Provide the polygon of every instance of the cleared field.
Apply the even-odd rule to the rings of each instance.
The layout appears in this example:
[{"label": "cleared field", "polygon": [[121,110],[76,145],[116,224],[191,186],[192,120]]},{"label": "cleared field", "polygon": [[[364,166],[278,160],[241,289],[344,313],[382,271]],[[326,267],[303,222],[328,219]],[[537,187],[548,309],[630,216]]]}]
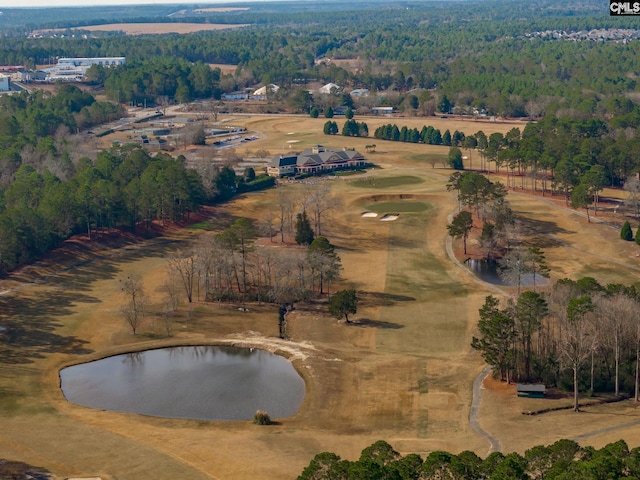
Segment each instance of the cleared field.
[{"label": "cleared field", "polygon": [[223,64],[209,64],[209,65],[212,69],[219,68],[222,74],[234,74],[237,68],[237,65]]},{"label": "cleared field", "polygon": [[184,23],[119,23],[115,24],[91,25],[75,28],[90,31],[103,31],[108,32],[121,31],[128,35],[138,35],[161,34],[174,33],[185,34],[203,31],[235,29],[247,26],[249,24],[240,24],[232,25],[228,24]]},{"label": "cleared field", "polygon": [[[249,312],[240,312],[234,305],[196,303],[188,320],[186,307],[175,321],[174,336],[166,339],[160,322],[144,324],[139,335],[132,336],[118,310],[123,303],[119,280],[128,274],[142,277],[150,304],[160,306],[168,255],[200,236],[214,234],[242,215],[260,221],[277,205],[278,189],[303,197],[309,185],[294,183],[268,191],[247,195],[214,209],[211,215],[212,230],[186,229],[165,238],[110,253],[92,261],[90,256],[79,256],[69,262],[84,262],[66,271],[67,262],[40,264],[2,281],[0,325],[6,328],[0,350],[0,457],[43,466],[59,476],[99,476],[104,479],[294,479],[317,453],[329,450],[349,459],[357,459],[363,448],[382,438],[403,454],[471,450],[485,456],[489,443],[468,426],[473,379],[485,366],[469,346],[483,301],[493,293],[450,260],[446,249],[448,216],[457,209],[456,197],[444,187],[451,171],[417,161],[412,155],[446,153],[446,147],[380,142],[370,160],[382,166],[366,173],[376,184],[355,186],[353,177],[322,179],[343,202],[326,220],[326,233],[343,262],[342,285],[356,287],[362,302],[351,326],[332,318],[322,309],[300,305],[288,318],[290,341],[278,340],[278,311],[274,305],[252,305]],[[172,344],[232,344],[268,349],[289,357],[306,381],[307,395],[298,414],[265,428],[247,421],[215,422],[164,419],[94,410],[67,403],[59,389],[59,369],[63,366],[126,351]],[[618,231],[545,201],[522,194],[508,194],[515,211],[522,216],[528,236],[541,243],[555,278],[603,272],[602,281],[629,283],[640,278],[636,245],[616,242]],[[590,409],[583,415],[564,412],[525,418],[520,411],[565,401],[517,399],[512,387],[487,382],[480,411],[480,426],[499,439],[505,452],[519,450],[571,436],[598,447],[614,438],[624,438],[633,446],[640,444],[636,409],[629,402]],[[233,121],[265,135],[250,148],[269,148],[274,154],[290,139],[300,140],[299,145],[353,146],[363,152],[371,140],[323,136],[321,120],[297,117],[237,117]],[[361,213],[376,204],[392,211],[408,205],[413,209],[390,223],[363,217]],[[463,123],[471,134],[480,129],[489,134],[493,128],[511,129],[513,125]],[[275,243],[273,248],[292,248]]]}]

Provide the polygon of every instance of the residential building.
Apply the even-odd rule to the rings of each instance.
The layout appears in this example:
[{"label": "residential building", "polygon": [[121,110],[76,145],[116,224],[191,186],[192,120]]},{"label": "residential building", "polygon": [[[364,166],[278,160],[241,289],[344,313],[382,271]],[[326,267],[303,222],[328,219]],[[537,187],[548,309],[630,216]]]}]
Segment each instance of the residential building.
[{"label": "residential building", "polygon": [[334,83],[329,83],[319,88],[319,93],[326,94],[332,94],[340,92],[342,89],[340,86]]}]

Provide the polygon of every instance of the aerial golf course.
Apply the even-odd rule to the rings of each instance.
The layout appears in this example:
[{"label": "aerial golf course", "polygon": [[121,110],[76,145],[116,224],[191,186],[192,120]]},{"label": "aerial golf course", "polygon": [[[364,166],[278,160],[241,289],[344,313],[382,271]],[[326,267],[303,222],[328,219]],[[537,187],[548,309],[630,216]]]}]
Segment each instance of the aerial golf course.
[{"label": "aerial golf course", "polygon": [[[317,453],[330,450],[347,459],[357,459],[362,449],[383,438],[402,454],[472,450],[484,458],[496,446],[506,453],[567,438],[598,447],[621,438],[636,447],[640,442],[636,405],[631,401],[588,407],[583,415],[566,410],[526,417],[521,412],[572,403],[570,398],[526,399],[516,397],[514,387],[487,378],[479,392],[477,415],[470,415],[474,380],[486,368],[481,356],[469,347],[485,297],[492,294],[504,299],[516,292],[482,283],[464,267],[459,242],[449,238],[446,227],[458,206],[456,195],[445,188],[452,171],[426,161],[432,156],[446,157],[449,148],[322,135],[322,119],[259,116],[234,119],[263,138],[249,147],[281,152],[293,138],[295,150],[321,144],[334,148],[350,147],[365,154],[367,144],[378,143],[366,159],[378,167],[361,174],[314,181],[330,185],[330,195],[339,199],[339,206],[327,213],[322,232],[335,246],[342,263],[341,278],[330,290],[354,287],[361,301],[349,324],[330,316],[322,302],[299,303],[287,316],[288,340],[279,339],[277,304],[249,304],[247,312],[230,303],[206,302],[200,297],[189,307],[183,298],[168,336],[158,316],[169,256],[208,235],[215,235],[241,216],[258,223],[275,211],[280,190],[303,198],[307,184],[291,182],[274,189],[244,195],[206,210],[201,219],[205,228],[175,228],[160,237],[115,248],[86,244],[81,238],[68,242],[51,256],[2,280],[0,362],[0,457],[42,467],[61,478],[80,477],[155,479],[294,479]],[[297,414],[264,427],[249,420],[217,422],[161,418],[87,408],[67,402],[60,388],[60,368],[117,354],[171,345],[231,345],[272,351],[289,358],[306,383],[306,396]],[[632,283],[640,279],[639,247],[632,242],[619,242],[619,230],[587,219],[562,203],[516,191],[508,194],[509,203],[524,225],[525,242],[544,248],[552,280],[593,276],[603,283]],[[142,280],[150,314],[134,336],[123,318],[121,279],[133,274]],[[469,134],[507,132],[515,125],[432,119],[432,125]],[[280,235],[259,240],[267,248],[296,250],[295,242],[280,243]],[[401,118],[393,121],[411,126],[424,125],[425,119]],[[367,117],[370,131],[387,121]]]}]

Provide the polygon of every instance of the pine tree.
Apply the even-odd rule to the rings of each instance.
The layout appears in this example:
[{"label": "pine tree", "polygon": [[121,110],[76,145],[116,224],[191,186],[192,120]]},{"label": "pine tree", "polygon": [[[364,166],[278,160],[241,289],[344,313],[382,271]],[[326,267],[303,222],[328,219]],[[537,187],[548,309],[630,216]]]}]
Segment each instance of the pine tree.
[{"label": "pine tree", "polygon": [[311,225],[305,210],[301,211],[303,212],[297,215],[296,226],[295,224],[296,230],[295,239],[297,244],[302,245],[309,245],[314,239],[314,233],[311,227]]},{"label": "pine tree", "polygon": [[620,237],[624,240],[629,241],[633,240],[633,235],[631,227],[629,222],[627,220],[623,225],[623,226],[620,233]]},{"label": "pine tree", "polygon": [[640,226],[639,226],[636,232],[635,239],[636,244],[639,244],[640,246]]}]

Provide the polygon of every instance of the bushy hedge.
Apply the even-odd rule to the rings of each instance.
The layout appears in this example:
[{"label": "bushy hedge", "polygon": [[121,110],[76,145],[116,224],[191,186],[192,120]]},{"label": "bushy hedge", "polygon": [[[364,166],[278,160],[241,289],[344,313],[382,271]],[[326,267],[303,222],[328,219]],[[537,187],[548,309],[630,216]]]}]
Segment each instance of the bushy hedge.
[{"label": "bushy hedge", "polygon": [[272,177],[265,174],[261,174],[256,177],[253,181],[245,183],[238,183],[238,192],[241,193],[261,190],[273,187],[275,184],[275,177]]}]

